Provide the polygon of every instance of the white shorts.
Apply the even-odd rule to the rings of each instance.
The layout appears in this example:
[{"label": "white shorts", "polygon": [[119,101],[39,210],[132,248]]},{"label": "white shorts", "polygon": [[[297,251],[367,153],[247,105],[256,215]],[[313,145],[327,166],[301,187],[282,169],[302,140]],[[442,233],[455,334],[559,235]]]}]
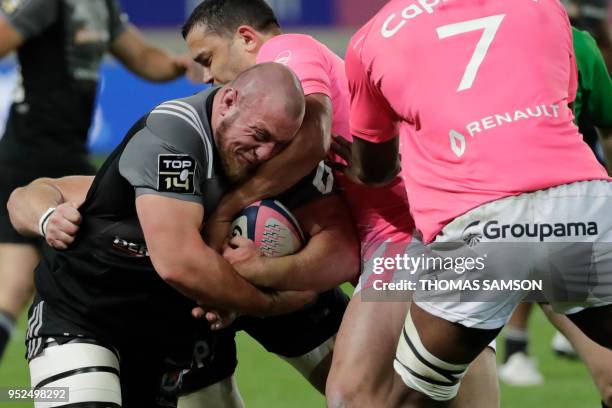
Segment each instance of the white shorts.
[{"label": "white shorts", "polygon": [[470,327],[484,329],[497,329],[507,322],[517,304],[528,297],[535,301],[547,301],[557,312],[569,314],[591,307],[605,306],[612,303],[612,183],[607,181],[586,181],[553,187],[548,189],[504,198],[482,205],[455,219],[444,228],[433,243],[427,246],[439,257],[458,260],[472,258],[481,261],[482,270],[477,267],[461,272],[436,271],[426,279],[438,282],[445,279],[463,282],[459,287],[431,286],[414,294],[414,300],[421,308],[434,315]]},{"label": "white shorts", "polygon": [[122,399],[119,371],[119,360],[114,351],[93,343],[77,340],[60,345],[55,343],[53,339],[49,339],[45,348],[38,356],[30,360],[29,365],[32,386],[36,389],[49,389],[66,390],[57,401],[41,401],[34,404],[35,408],[48,408],[82,404],[88,406],[121,407]]},{"label": "white shorts", "polygon": [[[364,289],[374,289],[363,295],[363,300],[377,301],[394,299],[386,295],[376,295],[380,293],[394,291],[388,289],[390,284],[398,284],[403,280],[410,279],[410,271],[396,267],[396,265],[384,265],[385,259],[392,259],[399,255],[404,256],[418,257],[428,250],[419,238],[411,237],[410,241],[402,241],[394,242],[390,239],[386,241],[362,243],[361,250],[361,272],[358,283],[352,295],[354,295],[360,292]],[[406,300],[406,294],[401,294],[402,297],[397,300]]]}]

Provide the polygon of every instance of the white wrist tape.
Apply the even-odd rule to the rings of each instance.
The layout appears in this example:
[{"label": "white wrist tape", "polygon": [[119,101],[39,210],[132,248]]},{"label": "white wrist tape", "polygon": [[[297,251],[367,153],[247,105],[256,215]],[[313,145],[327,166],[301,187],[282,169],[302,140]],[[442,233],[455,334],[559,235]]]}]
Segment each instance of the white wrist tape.
[{"label": "white wrist tape", "polygon": [[49,219],[51,215],[55,210],[57,208],[53,207],[49,207],[43,214],[40,218],[38,224],[40,236],[45,237],[46,235],[46,230]]}]

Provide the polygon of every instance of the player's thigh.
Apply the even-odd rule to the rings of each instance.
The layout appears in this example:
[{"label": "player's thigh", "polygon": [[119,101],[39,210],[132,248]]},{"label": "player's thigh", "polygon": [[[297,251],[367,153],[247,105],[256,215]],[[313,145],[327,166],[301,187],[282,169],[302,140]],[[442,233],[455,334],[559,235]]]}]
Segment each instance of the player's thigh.
[{"label": "player's thigh", "polygon": [[237,365],[237,354],[234,329],[231,327],[212,334],[204,324],[200,328],[199,336],[194,348],[192,366],[188,371],[181,371],[176,377],[179,383],[177,387],[179,397],[178,404],[179,408],[218,407],[224,407],[233,408],[242,406],[242,400],[239,393],[234,376]]},{"label": "player's thigh", "polygon": [[6,311],[17,317],[33,293],[33,271],[39,261],[39,254],[38,249],[35,245],[20,243],[0,243],[0,310]]},{"label": "player's thigh", "polygon": [[[8,301],[13,302],[12,297],[19,296],[24,290],[31,293],[33,270],[39,260],[38,246],[41,240],[23,237],[12,227],[6,205],[12,190],[28,183],[38,175],[39,171],[25,168],[15,169],[11,164],[0,161],[0,303],[0,308],[15,308],[15,306],[2,304]],[[20,309],[15,311],[19,313]]]},{"label": "player's thigh", "polygon": [[497,373],[496,352],[490,347],[486,347],[470,366],[464,378],[463,379],[456,398],[450,402],[450,408],[469,408],[474,407],[495,408],[500,406],[499,393],[499,385],[497,377]]},{"label": "player's thigh", "polygon": [[427,351],[442,360],[452,364],[466,364],[472,362],[495,338],[501,330],[502,326],[495,329],[481,329],[466,327],[460,324],[454,323],[432,314],[422,308],[419,304],[413,303],[410,309],[410,313],[403,330],[402,338],[406,340],[408,328],[408,321],[410,317],[414,328]]},{"label": "player's thigh", "polygon": [[512,315],[507,326],[523,330],[526,330],[531,313],[534,304],[530,302],[522,302],[517,306]]},{"label": "player's thigh", "polygon": [[612,350],[601,346],[590,339],[566,316],[553,312],[549,305],[541,305],[542,309],[549,320],[569,341],[585,364],[592,376],[595,383],[598,388],[603,399],[609,401],[612,399]]},{"label": "player's thigh", "polygon": [[456,397],[462,384],[463,379],[471,364],[485,348],[497,335],[502,328],[489,330],[470,328],[449,321],[431,314],[424,310],[416,303],[412,303],[401,334],[394,363],[394,369],[410,391],[404,394],[403,404],[418,404],[415,406],[443,406]]},{"label": "player's thigh", "polygon": [[577,326],[592,340],[600,345],[609,349],[612,349],[612,305],[607,305],[605,306],[588,308],[576,313],[568,314],[568,318]]},{"label": "player's thigh", "polygon": [[216,383],[182,396],[178,399],[178,408],[244,408],[244,403],[238,389],[234,376],[233,375]]},{"label": "player's thigh", "polygon": [[314,304],[291,314],[262,319],[252,318],[243,319],[241,323],[242,329],[261,344],[266,350],[279,356],[288,362],[322,392],[328,371],[328,364],[334,349],[335,340],[348,304],[350,300],[339,287],[318,295]]},{"label": "player's thigh", "polygon": [[93,407],[122,407],[121,382],[119,376],[120,369],[119,360],[116,354],[106,347],[82,340],[76,340],[63,344],[59,344],[50,339],[37,338],[29,341],[43,341],[47,343],[43,350],[36,356],[29,361],[31,383],[33,388],[50,387],[56,387],[66,390],[62,401],[52,402],[35,402],[35,408],[47,408],[63,406],[71,404]]},{"label": "player's thigh", "polygon": [[570,236],[563,241],[541,245],[542,268],[544,273],[548,273],[555,284],[548,299],[554,311],[566,314],[590,338],[605,347],[612,348],[612,219],[609,214],[612,209],[612,182],[604,181],[589,181],[560,186],[551,190],[546,197],[551,204],[544,203],[540,206],[549,210],[545,213],[549,224],[559,216],[572,220],[562,232]]},{"label": "player's thigh", "polygon": [[328,379],[328,392],[348,393],[361,392],[373,393],[391,386],[393,374],[392,366],[397,343],[406,314],[409,303],[405,302],[367,301],[362,300],[363,293],[356,293],[350,302],[338,333],[330,375]]}]

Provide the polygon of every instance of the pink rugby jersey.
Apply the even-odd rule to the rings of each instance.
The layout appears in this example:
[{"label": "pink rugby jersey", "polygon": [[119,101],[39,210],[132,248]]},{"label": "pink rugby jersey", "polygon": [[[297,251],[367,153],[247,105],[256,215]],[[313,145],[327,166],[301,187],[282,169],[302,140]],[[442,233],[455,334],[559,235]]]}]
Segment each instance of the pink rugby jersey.
[{"label": "pink rugby jersey", "polygon": [[373,142],[382,142],[401,135],[402,169],[413,216],[425,242],[431,242],[443,226],[458,216],[487,202],[508,196],[582,180],[606,179],[607,175],[583,140],[573,122],[573,114],[568,105],[574,99],[577,85],[577,74],[573,51],[571,28],[565,11],[557,0],[392,0],[353,36],[347,51],[346,68],[351,96],[351,135]]},{"label": "pink rugby jersey", "polygon": [[[343,60],[322,44],[310,36],[298,34],[284,34],[272,38],[263,45],[257,56],[257,63],[273,61],[281,63],[291,68],[300,80],[306,96],[319,93],[330,97],[333,109],[332,133],[352,141],[349,130],[349,108],[350,100]],[[414,225],[411,217],[406,217],[408,206],[404,185],[399,178],[391,186],[375,189],[355,185],[346,181],[342,176],[338,175],[339,183],[343,189],[359,232],[361,242],[370,243],[375,240],[381,242],[386,240],[411,242]]]}]

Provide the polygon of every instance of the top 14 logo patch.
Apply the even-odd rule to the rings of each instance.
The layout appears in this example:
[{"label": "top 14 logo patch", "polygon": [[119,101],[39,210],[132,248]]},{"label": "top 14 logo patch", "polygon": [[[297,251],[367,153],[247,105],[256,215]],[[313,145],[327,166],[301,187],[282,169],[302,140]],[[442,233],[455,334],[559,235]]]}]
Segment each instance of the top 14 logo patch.
[{"label": "top 14 logo patch", "polygon": [[195,190],[194,180],[197,163],[190,155],[170,154],[160,154],[158,157],[158,191],[163,192],[169,192],[187,194],[194,194]]}]

